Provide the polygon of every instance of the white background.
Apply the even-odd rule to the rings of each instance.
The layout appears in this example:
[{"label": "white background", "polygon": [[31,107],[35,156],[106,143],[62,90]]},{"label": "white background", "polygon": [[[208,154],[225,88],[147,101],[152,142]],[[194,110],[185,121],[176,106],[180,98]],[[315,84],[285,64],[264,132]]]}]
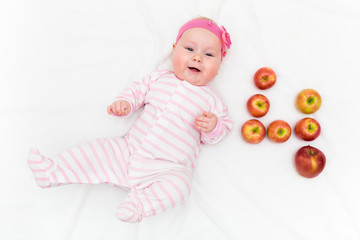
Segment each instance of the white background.
[{"label": "white background", "polygon": [[[28,0],[0,0],[0,215],[0,239],[72,240],[152,239],[244,239],[329,240],[360,239],[360,185],[359,132],[360,2],[356,0],[292,0],[150,1]],[[225,27],[231,35],[233,44],[222,65],[221,71],[212,84],[223,94],[233,120],[233,131],[229,137],[216,146],[205,146],[201,154],[193,183],[193,192],[188,202],[159,216],[146,219],[140,224],[129,224],[118,221],[114,216],[117,207],[125,195],[123,191],[107,186],[74,185],[45,190],[37,187],[25,161],[30,147],[38,147],[43,154],[55,154],[75,145],[100,137],[125,135],[137,115],[122,120],[107,115],[106,108],[126,85],[158,69],[168,69],[171,65],[169,59],[173,42],[181,25],[188,20],[199,15],[210,17]],[[262,93],[270,99],[271,107],[269,113],[260,119],[266,126],[275,119],[285,120],[292,126],[305,115],[295,109],[296,94],[305,88],[315,88],[324,99],[321,110],[309,116],[318,120],[323,128],[320,137],[310,144],[322,150],[327,158],[327,165],[322,174],[313,179],[302,178],[296,172],[293,162],[295,151],[308,143],[293,136],[284,144],[275,144],[266,139],[258,145],[245,144],[239,133],[242,123],[251,118],[245,107],[247,99],[255,93]],[[256,89],[251,79],[256,70],[264,65],[276,70],[278,81],[274,87],[265,91]]]}]

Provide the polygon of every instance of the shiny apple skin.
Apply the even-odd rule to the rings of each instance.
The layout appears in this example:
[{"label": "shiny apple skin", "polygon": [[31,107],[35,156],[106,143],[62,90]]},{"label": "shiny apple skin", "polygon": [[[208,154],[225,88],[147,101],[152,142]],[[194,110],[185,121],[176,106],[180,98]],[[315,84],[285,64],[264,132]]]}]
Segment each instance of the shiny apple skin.
[{"label": "shiny apple skin", "polygon": [[269,124],[269,125],[267,129],[267,134],[269,139],[274,142],[277,143],[282,143],[287,141],[290,137],[292,132],[291,127],[288,123],[282,120],[276,120]]},{"label": "shiny apple skin", "polygon": [[266,134],[266,130],[264,125],[258,120],[254,119],[250,119],[243,124],[241,130],[241,134],[244,140],[249,143],[253,144],[257,144],[259,143],[265,138]]},{"label": "shiny apple skin", "polygon": [[268,112],[270,108],[270,102],[267,97],[261,94],[255,94],[248,99],[247,103],[247,107],[248,111],[252,116],[257,117],[261,117],[265,116]]},{"label": "shiny apple skin", "polygon": [[268,89],[269,88],[273,86],[276,82],[277,77],[276,76],[275,71],[268,67],[264,67],[259,69],[255,72],[255,73],[253,78],[255,86],[262,90]]},{"label": "shiny apple skin", "polygon": [[295,156],[295,166],[298,173],[302,176],[308,178],[313,178],[317,176],[322,172],[325,167],[326,163],[326,158],[324,153],[320,150],[316,148],[309,145],[310,146],[305,146],[300,148],[296,153]]},{"label": "shiny apple skin", "polygon": [[319,123],[319,122],[312,118],[304,118],[299,121],[296,124],[294,128],[295,135],[299,138],[306,141],[312,141],[314,140],[320,135],[321,131],[321,127]]},{"label": "shiny apple skin", "polygon": [[297,96],[296,100],[296,104],[297,108],[303,113],[308,114],[316,113],[314,112],[318,111],[321,106],[322,100],[321,96],[316,90],[312,89],[303,89]]}]

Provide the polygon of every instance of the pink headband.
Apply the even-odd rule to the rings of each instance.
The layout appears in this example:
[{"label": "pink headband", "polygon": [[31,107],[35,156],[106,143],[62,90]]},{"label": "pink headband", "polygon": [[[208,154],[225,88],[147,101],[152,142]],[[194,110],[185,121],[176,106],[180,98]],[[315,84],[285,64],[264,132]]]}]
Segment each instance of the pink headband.
[{"label": "pink headband", "polygon": [[200,19],[195,19],[190,21],[183,25],[179,31],[176,41],[176,44],[180,38],[185,31],[192,28],[203,28],[208,30],[214,33],[220,40],[222,46],[221,49],[222,54],[222,58],[225,57],[226,53],[226,49],[229,49],[232,42],[231,41],[229,33],[226,30],[222,25],[220,29],[212,20]]}]

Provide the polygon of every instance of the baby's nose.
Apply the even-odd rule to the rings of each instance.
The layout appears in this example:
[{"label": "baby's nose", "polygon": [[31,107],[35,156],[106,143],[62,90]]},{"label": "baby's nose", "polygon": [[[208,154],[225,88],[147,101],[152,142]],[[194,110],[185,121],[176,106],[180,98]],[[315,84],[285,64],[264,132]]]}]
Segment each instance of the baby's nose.
[{"label": "baby's nose", "polygon": [[199,54],[195,54],[192,59],[194,61],[201,63],[202,61],[202,59],[200,55]]}]

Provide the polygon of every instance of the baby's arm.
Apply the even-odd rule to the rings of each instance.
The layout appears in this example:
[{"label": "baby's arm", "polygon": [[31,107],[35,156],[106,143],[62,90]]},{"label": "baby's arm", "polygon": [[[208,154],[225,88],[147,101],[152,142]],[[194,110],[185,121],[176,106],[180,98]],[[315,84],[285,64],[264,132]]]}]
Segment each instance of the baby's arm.
[{"label": "baby's arm", "polygon": [[131,109],[131,106],[129,102],[124,100],[119,100],[112,103],[112,104],[107,107],[107,110],[108,114],[118,116],[125,116],[129,114]]},{"label": "baby's arm", "polygon": [[157,71],[143,78],[139,81],[135,81],[127,88],[117,97],[118,100],[111,104],[107,109],[108,113],[118,116],[124,116],[132,114],[135,111],[143,106],[144,106],[147,93],[152,85],[158,80],[161,75],[168,72],[162,71]]},{"label": "baby's arm", "polygon": [[228,114],[228,109],[222,100],[220,95],[215,95],[214,100],[207,111],[202,113],[204,114],[195,118],[195,125],[197,129],[201,131],[201,141],[206,144],[215,144],[219,142],[227,136],[231,131],[232,126],[232,122]]},{"label": "baby's arm", "polygon": [[[215,114],[216,113],[210,113],[214,115],[214,116],[209,118],[209,117],[203,122],[202,123],[203,125],[207,125],[207,129],[205,126],[205,131],[201,130],[201,140],[203,143],[210,144],[215,144],[219,142],[223,139],[229,134],[231,130],[232,122],[227,114],[227,111],[224,112]],[[203,116],[199,117],[203,119]],[[213,120],[216,118],[216,121]],[[195,125],[196,127],[196,122]]]}]

